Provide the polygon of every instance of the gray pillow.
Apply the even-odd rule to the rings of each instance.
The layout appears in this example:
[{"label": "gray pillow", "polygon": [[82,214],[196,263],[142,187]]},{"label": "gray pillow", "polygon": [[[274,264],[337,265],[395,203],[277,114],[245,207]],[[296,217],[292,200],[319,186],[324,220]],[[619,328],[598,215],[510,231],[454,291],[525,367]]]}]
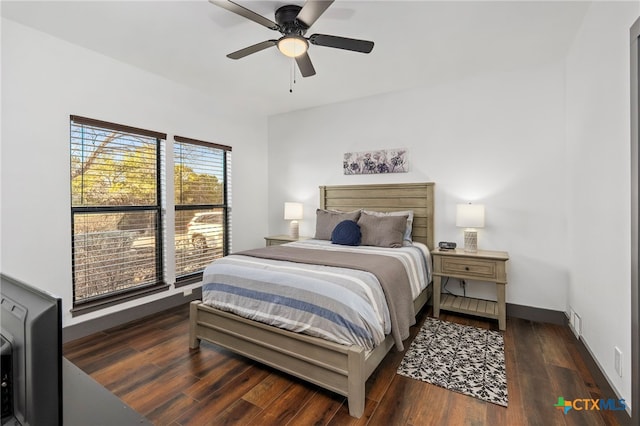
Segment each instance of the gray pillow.
[{"label": "gray pillow", "polygon": [[384,247],[390,247],[394,248],[403,246],[403,238],[405,233],[408,215],[400,216],[377,216],[368,214],[364,212],[360,216],[358,223],[361,229],[362,236],[361,245]]},{"label": "gray pillow", "polygon": [[357,222],[360,216],[360,210],[345,212],[329,210],[317,209],[316,212],[316,230],[315,239],[326,240],[331,240],[331,235],[336,225],[345,220],[349,220]]},{"label": "gray pillow", "polygon": [[412,230],[414,214],[413,210],[409,210],[389,212],[382,212],[374,211],[364,210],[361,212],[376,216],[408,216],[406,223],[406,227],[404,235],[404,245],[411,245],[412,239]]}]

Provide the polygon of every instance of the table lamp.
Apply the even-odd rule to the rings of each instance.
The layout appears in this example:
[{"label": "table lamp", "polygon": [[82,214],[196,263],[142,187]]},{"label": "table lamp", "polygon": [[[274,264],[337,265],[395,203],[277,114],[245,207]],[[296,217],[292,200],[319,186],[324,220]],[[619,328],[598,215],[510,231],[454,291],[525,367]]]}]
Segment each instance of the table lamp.
[{"label": "table lamp", "polygon": [[289,235],[291,238],[298,239],[299,237],[299,227],[298,220],[301,220],[303,217],[303,204],[295,202],[285,202],[284,211],[284,220],[291,220],[290,225],[289,231]]},{"label": "table lamp", "polygon": [[476,228],[480,228],[484,227],[484,220],[485,216],[484,205],[474,204],[458,204],[456,214],[456,226],[464,228],[464,252],[477,252],[477,233]]}]

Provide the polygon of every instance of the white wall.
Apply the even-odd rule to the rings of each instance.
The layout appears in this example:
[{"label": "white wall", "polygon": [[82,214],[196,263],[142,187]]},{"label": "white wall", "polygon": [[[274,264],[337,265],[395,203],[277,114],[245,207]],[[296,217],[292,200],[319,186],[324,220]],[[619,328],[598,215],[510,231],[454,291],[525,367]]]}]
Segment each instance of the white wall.
[{"label": "white wall", "polygon": [[[567,197],[569,204],[569,251],[570,284],[567,311],[572,308],[582,317],[582,338],[621,397],[630,403],[631,397],[630,234],[630,70],[629,29],[640,13],[640,2],[614,3],[597,3],[592,4],[567,58],[567,136],[569,181]],[[623,351],[622,366],[623,374],[620,378],[614,371],[614,346],[618,347]]]},{"label": "white wall", "polygon": [[233,245],[236,250],[262,245],[267,226],[266,217],[254,213],[266,205],[266,118],[239,116],[227,112],[224,104],[172,82],[28,28],[9,20],[2,19],[2,147],[1,168],[2,202],[1,222],[2,272],[63,297],[65,326],[177,293],[173,290],[74,318],[69,313],[72,302],[70,198],[69,115],[74,114],[168,133],[168,140],[175,134],[233,146]]},{"label": "white wall", "polygon": [[[475,201],[486,205],[486,227],[479,231],[479,248],[505,250],[510,254],[507,299],[509,303],[559,310],[565,310],[568,278],[567,257],[567,229],[565,205],[566,163],[564,141],[564,64],[560,62],[517,71],[476,75],[469,79],[276,116],[269,118],[269,230],[271,234],[286,232],[287,224],[282,218],[283,201],[302,201],[305,205],[305,218],[300,224],[301,234],[314,235],[319,185],[338,184],[434,181],[436,185],[435,238],[463,244],[462,230],[455,227],[455,205],[460,202]],[[410,162],[410,173],[370,176],[344,176],[342,169],[343,154],[348,151],[408,147]],[[468,287],[467,294],[495,299],[494,285],[485,283]]]}]

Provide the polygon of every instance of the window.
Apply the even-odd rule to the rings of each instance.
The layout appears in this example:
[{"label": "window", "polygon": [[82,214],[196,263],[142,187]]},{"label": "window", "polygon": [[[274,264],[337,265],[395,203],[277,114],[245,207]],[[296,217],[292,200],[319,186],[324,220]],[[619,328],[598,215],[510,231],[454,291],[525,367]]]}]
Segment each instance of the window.
[{"label": "window", "polygon": [[86,311],[138,295],[166,289],[162,259],[162,211],[161,207],[162,141],[166,139],[166,134],[79,117],[71,115],[71,159],[73,298],[74,312]]},{"label": "window", "polygon": [[229,252],[230,197],[231,187],[228,177],[230,173],[231,147],[175,136],[174,150],[175,236],[176,264],[176,281],[177,285],[201,280],[203,268],[214,259],[224,256]]}]

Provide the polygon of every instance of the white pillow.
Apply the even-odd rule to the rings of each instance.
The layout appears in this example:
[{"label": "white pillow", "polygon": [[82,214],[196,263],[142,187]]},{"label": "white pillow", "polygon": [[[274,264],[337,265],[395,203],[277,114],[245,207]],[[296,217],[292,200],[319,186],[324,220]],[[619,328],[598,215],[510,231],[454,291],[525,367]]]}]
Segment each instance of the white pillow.
[{"label": "white pillow", "polygon": [[414,214],[413,210],[402,211],[384,212],[373,211],[365,210],[361,210],[365,213],[374,216],[382,217],[383,216],[408,216],[406,224],[405,234],[404,232],[403,241],[411,243],[412,241],[412,226]]}]

